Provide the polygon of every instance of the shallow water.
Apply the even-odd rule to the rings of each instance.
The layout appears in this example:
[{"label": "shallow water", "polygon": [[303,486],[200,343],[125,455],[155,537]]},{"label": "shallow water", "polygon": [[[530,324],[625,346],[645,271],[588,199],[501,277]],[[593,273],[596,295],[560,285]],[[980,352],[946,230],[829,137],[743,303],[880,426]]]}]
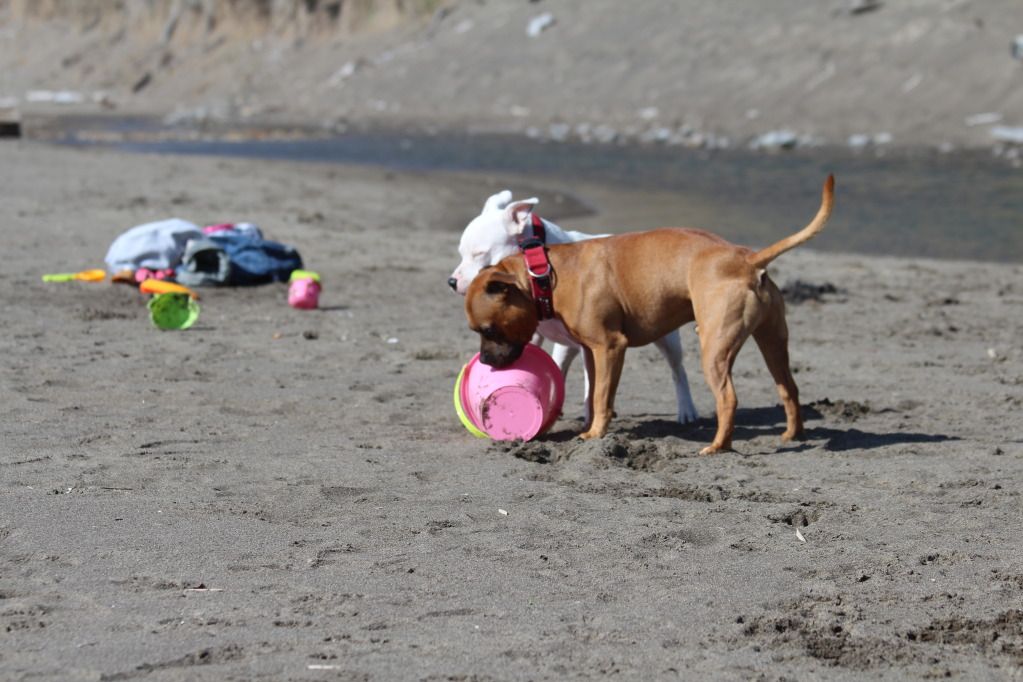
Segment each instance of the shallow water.
[{"label": "shallow water", "polygon": [[[671,224],[709,228],[736,242],[754,245],[769,243],[804,226],[817,210],[823,178],[831,171],[837,178],[836,205],[830,224],[812,245],[821,250],[1010,262],[1023,262],[1023,173],[987,153],[854,153],[840,148],[772,153],[731,150],[709,152],[667,147],[554,143],[496,134],[359,132],[327,137],[302,137],[294,139],[216,139],[167,139],[165,128],[129,120],[66,127],[53,141],[70,144],[95,144],[133,152],[211,155],[310,162],[369,164],[405,170],[483,172],[507,179],[510,187],[521,181],[570,193],[597,210],[584,221],[569,221],[570,227],[592,231],[636,230]],[[122,135],[122,139],[84,134],[82,130],[99,126]]]}]

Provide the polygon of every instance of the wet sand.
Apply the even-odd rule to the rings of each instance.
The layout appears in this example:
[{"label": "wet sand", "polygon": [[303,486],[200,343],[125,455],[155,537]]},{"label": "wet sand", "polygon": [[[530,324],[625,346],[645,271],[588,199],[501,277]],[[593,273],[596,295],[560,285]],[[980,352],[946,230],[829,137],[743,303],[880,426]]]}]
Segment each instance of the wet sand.
[{"label": "wet sand", "polygon": [[[1020,493],[1023,488],[1023,267],[793,251],[771,267],[776,282],[833,283],[839,292],[789,306],[792,357],[807,423],[807,440],[782,446],[783,418],[767,370],[749,345],[734,370],[740,404],[735,453],[697,457],[715,427],[692,326],[683,330],[686,364],[703,422],[677,427],[668,373],[653,348],[630,350],[608,438],[578,442],[581,378],[577,367],[570,375],[565,415],[545,441],[498,445],[470,437],[454,417],[450,395],[457,371],[476,349],[458,298],[445,289],[460,230],[498,183],[495,178],[234,160],[121,155],[8,142],[0,146],[0,216],[7,262],[0,274],[6,332],[0,341],[4,415],[0,463],[0,676],[9,679],[368,680],[625,679],[1012,678],[1023,664],[1023,521]],[[40,274],[99,266],[110,241],[132,225],[173,215],[201,223],[253,220],[271,237],[295,245],[326,283],[318,312],[290,309],[284,285],[203,291],[201,319],[186,332],[159,332],[150,326],[142,297],[131,288],[106,284],[42,284]],[[564,190],[599,208],[603,198],[562,179]],[[607,212],[565,224],[604,232]],[[817,207],[792,206],[792,225],[803,225]]]},{"label": "wet sand", "polygon": [[[523,137],[456,130],[433,131],[368,125],[341,134],[299,126],[219,125],[199,128],[166,124],[152,118],[109,115],[35,117],[27,129],[28,138],[78,146],[93,146],[144,153],[198,155],[281,161],[373,165],[405,170],[462,172],[473,176],[513,178],[517,187],[528,187],[542,198],[546,210],[584,217],[580,229],[587,230],[585,197],[598,197],[606,232],[628,231],[635,225],[709,224],[735,243],[768,243],[781,231],[798,229],[791,207],[816,200],[822,179],[832,172],[839,177],[844,209],[832,217],[828,230],[815,238],[813,249],[909,257],[948,258],[1013,263],[1023,262],[1023,235],[1015,218],[1023,212],[1023,182],[1006,161],[983,151],[943,153],[918,147],[857,151],[835,146],[778,153],[737,149],[711,151],[637,144],[552,143]],[[573,192],[555,191],[569,181]]]}]

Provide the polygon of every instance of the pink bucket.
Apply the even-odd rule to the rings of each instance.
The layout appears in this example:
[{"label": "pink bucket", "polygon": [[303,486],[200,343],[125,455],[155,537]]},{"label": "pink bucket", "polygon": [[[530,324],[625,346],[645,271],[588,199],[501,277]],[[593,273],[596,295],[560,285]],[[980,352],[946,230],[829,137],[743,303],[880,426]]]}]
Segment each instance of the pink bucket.
[{"label": "pink bucket", "polygon": [[311,278],[302,278],[291,281],[288,294],[288,303],[293,307],[303,309],[314,309],[318,307],[318,301],[321,288],[320,283]]},{"label": "pink bucket", "polygon": [[495,440],[530,440],[547,431],[559,417],[564,399],[564,379],[560,370],[548,354],[535,345],[527,344],[521,357],[508,367],[497,369],[480,363],[478,352],[462,370],[458,399],[466,419],[475,427]]}]

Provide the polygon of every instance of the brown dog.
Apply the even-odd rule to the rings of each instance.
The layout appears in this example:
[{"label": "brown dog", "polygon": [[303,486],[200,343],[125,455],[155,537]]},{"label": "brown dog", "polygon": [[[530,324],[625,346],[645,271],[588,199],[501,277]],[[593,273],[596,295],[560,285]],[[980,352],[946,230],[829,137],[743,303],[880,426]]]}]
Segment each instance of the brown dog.
[{"label": "brown dog", "polygon": [[786,442],[803,434],[796,387],[789,365],[783,297],[764,268],[778,256],[815,236],[828,220],[833,202],[834,179],[830,175],[824,185],[821,206],[815,218],[802,230],[758,252],[733,244],[705,231],[688,229],[661,229],[551,246],[547,254],[553,270],[553,319],[541,322],[522,255],[507,257],[496,266],[481,271],[470,284],[466,298],[466,311],[470,328],[481,335],[481,361],[498,368],[515,362],[540,325],[559,325],[584,347],[585,359],[593,381],[587,401],[593,418],[580,437],[598,438],[606,434],[627,347],[646,345],[694,319],[697,323],[705,378],[715,397],[718,426],[714,440],[700,454],[730,449],[737,403],[730,370],[740,349],[750,334],[755,338],[774,380],[786,414],[787,427],[781,438]]}]

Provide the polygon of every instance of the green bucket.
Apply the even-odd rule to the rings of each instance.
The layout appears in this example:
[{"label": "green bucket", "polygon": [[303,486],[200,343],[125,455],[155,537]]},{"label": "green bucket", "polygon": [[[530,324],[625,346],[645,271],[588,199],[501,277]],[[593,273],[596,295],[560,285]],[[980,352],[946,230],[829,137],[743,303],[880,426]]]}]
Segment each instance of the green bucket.
[{"label": "green bucket", "polygon": [[193,325],[199,315],[200,309],[197,303],[188,294],[178,293],[155,294],[148,304],[152,323],[158,328],[163,330],[174,329],[186,329]]}]

